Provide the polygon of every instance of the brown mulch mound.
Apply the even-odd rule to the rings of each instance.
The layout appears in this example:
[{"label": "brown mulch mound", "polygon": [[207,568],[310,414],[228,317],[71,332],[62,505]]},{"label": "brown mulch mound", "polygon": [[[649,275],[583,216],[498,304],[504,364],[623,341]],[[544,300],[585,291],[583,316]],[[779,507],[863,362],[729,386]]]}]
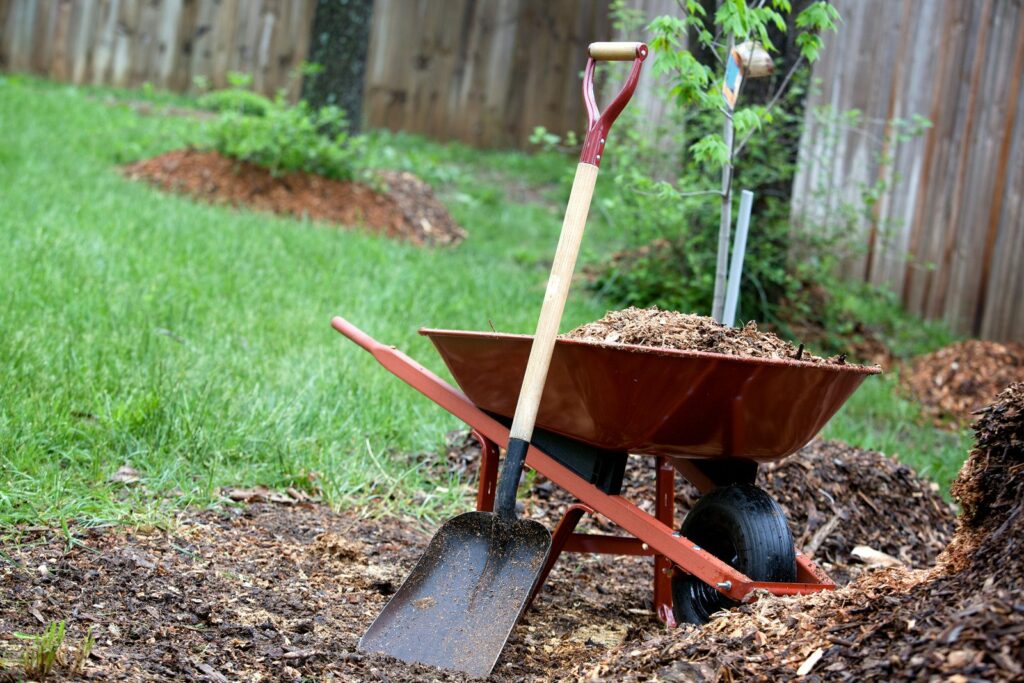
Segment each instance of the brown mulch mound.
[{"label": "brown mulch mound", "polygon": [[380,193],[362,183],[338,181],[303,172],[296,172],[276,177],[263,167],[227,158],[214,151],[182,149],[127,165],[123,168],[127,177],[147,182],[162,189],[189,195],[205,201],[336,223],[347,226],[360,226],[419,245],[439,246],[456,244],[466,238],[466,232],[458,226],[427,184],[410,173],[383,171],[377,175],[387,192]]},{"label": "brown mulch mound", "polygon": [[794,359],[812,363],[845,363],[845,355],[829,359],[816,356],[804,350],[803,346],[797,347],[772,333],[759,331],[755,322],[750,322],[741,328],[728,327],[709,317],[661,310],[656,307],[644,309],[631,307],[617,311],[610,311],[600,320],[585,324],[563,335],[566,338],[613,344],[627,344],[663,348],[692,350],[738,356],[779,359]]},{"label": "brown mulch mound", "polygon": [[[100,680],[299,680],[464,680],[460,676],[357,652],[357,640],[410,569],[434,531],[411,519],[371,520],[298,501],[287,505],[262,504],[184,514],[170,530],[83,530],[74,546],[41,530],[24,533],[18,544],[5,543],[3,550],[12,561],[0,564],[0,657],[10,658],[24,643],[11,637],[13,632],[38,633],[49,620],[67,619],[69,654],[90,627],[98,640],[82,677]],[[854,545],[869,545],[920,567],[929,565],[948,538],[953,514],[928,484],[890,458],[819,440],[778,466],[764,469],[759,483],[775,495],[788,511],[795,536],[806,550],[817,536],[818,556],[837,579],[867,571],[849,556]],[[630,653],[664,632],[650,611],[650,563],[649,559],[568,555],[561,558],[537,602],[513,633],[492,680],[576,680],[614,656],[634,661]],[[537,479],[523,501],[526,514],[552,528],[571,499],[547,481]],[[451,438],[447,459],[427,462],[440,475],[475,473],[480,450],[461,432]],[[653,461],[639,458],[627,469],[626,496],[653,503]],[[677,523],[697,496],[693,488],[679,486]],[[604,520],[585,520],[585,530],[622,533]],[[690,641],[689,630],[666,636],[673,644]],[[640,657],[636,662],[653,675],[655,661]],[[783,623],[800,612],[779,609]],[[71,678],[65,665],[56,678]],[[288,495],[279,500],[300,501],[302,496]],[[6,673],[17,678],[17,666]]]},{"label": "brown mulch mound", "polygon": [[1024,381],[1024,344],[973,340],[967,340],[915,358],[901,374],[904,386],[936,419],[938,423],[959,426],[971,422],[974,413],[994,400],[996,395],[1012,383]]},{"label": "brown mulch mound", "polygon": [[975,424],[977,443],[952,489],[964,508],[954,541],[931,571],[910,571],[900,568],[868,573],[834,593],[798,598],[765,598],[715,619],[705,628],[686,627],[679,633],[654,636],[639,644],[633,643],[606,652],[601,662],[577,667],[580,676],[619,680],[649,680],[652,674],[670,680],[714,681],[733,680],[787,680],[804,675],[806,680],[1007,681],[1024,679],[1024,467],[1024,384],[1016,384],[1004,391]]}]

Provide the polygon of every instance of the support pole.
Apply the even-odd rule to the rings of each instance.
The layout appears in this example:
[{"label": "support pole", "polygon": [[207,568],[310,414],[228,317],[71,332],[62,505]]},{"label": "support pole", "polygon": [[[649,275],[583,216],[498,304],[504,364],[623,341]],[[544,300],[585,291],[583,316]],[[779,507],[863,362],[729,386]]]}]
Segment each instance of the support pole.
[{"label": "support pole", "polygon": [[748,190],[742,190],[741,195],[737,229],[733,246],[731,264],[729,273],[725,305],[722,322],[726,325],[731,327],[735,326],[735,318],[738,301],[739,289],[745,255],[745,251],[753,198],[753,193]]}]

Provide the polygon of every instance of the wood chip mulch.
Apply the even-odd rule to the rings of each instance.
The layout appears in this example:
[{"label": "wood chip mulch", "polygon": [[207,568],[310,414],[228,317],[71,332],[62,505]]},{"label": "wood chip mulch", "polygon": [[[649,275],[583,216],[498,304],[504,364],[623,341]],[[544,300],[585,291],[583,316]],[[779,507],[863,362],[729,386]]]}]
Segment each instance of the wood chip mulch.
[{"label": "wood chip mulch", "polygon": [[[916,571],[898,568],[868,573],[836,592],[800,598],[765,598],[713,620],[708,626],[668,635],[659,634],[641,643],[628,643],[604,654],[600,662],[580,665],[577,671],[583,677],[623,681],[660,679],[693,681],[788,680],[801,676],[808,681],[836,680],[937,681],[1018,681],[1024,679],[1024,462],[1024,384],[1015,384],[1002,393],[975,425],[977,443],[952,490],[964,508],[954,540],[932,570]],[[882,514],[898,512],[891,507]]]},{"label": "wood chip mulch", "polygon": [[[435,527],[404,518],[366,519],[355,513],[340,513],[288,496],[289,505],[265,503],[184,513],[169,530],[81,529],[74,545],[44,530],[28,531],[2,545],[8,561],[0,561],[0,657],[13,661],[24,642],[13,637],[13,632],[38,633],[50,620],[67,619],[69,653],[91,627],[98,641],[79,678],[91,680],[392,680],[464,680],[460,677],[357,652],[358,638],[406,575]],[[928,483],[888,457],[818,440],[780,465],[764,469],[759,481],[787,509],[795,536],[806,551],[814,545],[823,565],[837,578],[878,574],[850,557],[853,547],[866,544],[916,567],[928,567],[951,536],[953,513]],[[661,636],[669,648],[693,640],[689,630],[666,633],[650,613],[650,563],[648,559],[566,555],[560,561],[535,606],[515,630],[492,680],[581,680],[616,657],[632,663],[647,675],[665,666],[663,661],[628,654]],[[538,479],[523,500],[526,514],[552,527],[571,499],[549,482]],[[447,458],[424,462],[439,475],[473,475],[480,452],[464,433],[452,436]],[[650,459],[636,459],[627,470],[626,495],[640,501],[653,501],[654,471]],[[677,522],[697,497],[693,488],[679,486]],[[584,530],[620,533],[601,519],[584,521]],[[800,616],[800,608],[777,607],[774,616],[784,623]],[[77,678],[59,666],[53,680]],[[5,671],[8,679],[19,680],[14,664]],[[602,679],[618,677],[619,668]]]},{"label": "wood chip mulch", "polygon": [[614,344],[627,344],[661,348],[680,349],[749,357],[796,360],[812,363],[845,363],[844,355],[826,359],[812,354],[801,346],[797,347],[772,333],[758,330],[756,323],[750,322],[739,328],[728,327],[709,317],[661,310],[656,307],[643,309],[630,307],[622,310],[608,312],[602,319],[581,326],[563,335],[567,338]]},{"label": "wood chip mulch", "polygon": [[901,373],[902,384],[930,413],[939,424],[957,427],[970,423],[976,411],[991,403],[1000,392],[1012,383],[1024,381],[1024,343],[1003,343],[969,339],[915,358]]},{"label": "wood chip mulch", "polygon": [[457,224],[426,183],[409,172],[378,171],[378,179],[385,191],[381,193],[362,183],[337,181],[302,171],[275,177],[266,169],[251,163],[229,159],[214,151],[182,149],[124,166],[124,173],[129,178],[146,182],[165,190],[188,195],[204,201],[335,223],[345,226],[362,227],[422,246],[441,246],[458,244],[466,237],[466,231]]}]

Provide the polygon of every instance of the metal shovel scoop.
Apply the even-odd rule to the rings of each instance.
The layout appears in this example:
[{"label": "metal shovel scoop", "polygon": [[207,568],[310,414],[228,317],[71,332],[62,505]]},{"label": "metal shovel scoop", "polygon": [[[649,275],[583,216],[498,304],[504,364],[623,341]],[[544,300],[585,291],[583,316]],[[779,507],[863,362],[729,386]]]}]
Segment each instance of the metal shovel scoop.
[{"label": "metal shovel scoop", "polygon": [[[584,81],[584,97],[589,119],[588,132],[574,181],[510,433],[510,438],[497,489],[494,512],[469,512],[451,519],[440,528],[406,580],[358,643],[360,650],[385,653],[403,660],[458,670],[479,678],[489,675],[530,596],[552,543],[549,531],[537,521],[516,518],[515,499],[589,209],[608,129],[633,94],[648,47],[640,43],[591,43]],[[633,60],[634,64],[624,88],[604,113],[599,116],[592,89],[595,60]]]}]

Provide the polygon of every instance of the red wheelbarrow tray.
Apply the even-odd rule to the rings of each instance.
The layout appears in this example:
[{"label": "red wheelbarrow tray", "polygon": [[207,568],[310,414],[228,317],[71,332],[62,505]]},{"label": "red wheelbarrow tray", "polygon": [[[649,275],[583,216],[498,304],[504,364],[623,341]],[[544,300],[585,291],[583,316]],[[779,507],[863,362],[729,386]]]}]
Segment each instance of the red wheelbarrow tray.
[{"label": "red wheelbarrow tray", "polygon": [[[540,427],[603,449],[687,459],[735,457],[762,462],[778,460],[796,452],[813,438],[868,375],[880,372],[878,367],[750,357],[559,338],[555,346],[537,420]],[[532,336],[423,328],[419,332],[431,339],[461,389],[478,408],[505,417],[512,417],[530,350]]]}]

